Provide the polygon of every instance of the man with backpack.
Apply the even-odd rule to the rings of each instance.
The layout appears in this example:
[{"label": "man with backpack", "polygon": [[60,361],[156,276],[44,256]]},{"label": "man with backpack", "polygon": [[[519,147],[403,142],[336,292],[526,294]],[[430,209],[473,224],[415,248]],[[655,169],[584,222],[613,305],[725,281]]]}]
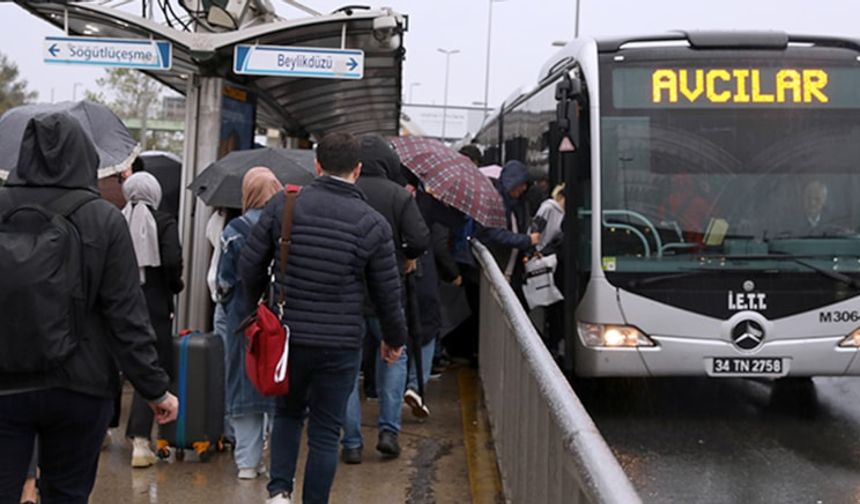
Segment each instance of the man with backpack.
[{"label": "man with backpack", "polygon": [[30,459],[36,434],[39,438],[40,493],[42,502],[86,503],[95,481],[100,446],[113,412],[113,399],[120,387],[118,365],[155,412],[159,424],[175,420],[179,402],[168,390],[168,375],[158,366],[154,333],[150,324],[128,227],[118,208],[99,198],[96,187],[99,156],[77,119],[63,113],[37,115],[27,123],[17,165],[5,188],[0,189],[0,354],[0,468],[0,503],[17,502]]}]

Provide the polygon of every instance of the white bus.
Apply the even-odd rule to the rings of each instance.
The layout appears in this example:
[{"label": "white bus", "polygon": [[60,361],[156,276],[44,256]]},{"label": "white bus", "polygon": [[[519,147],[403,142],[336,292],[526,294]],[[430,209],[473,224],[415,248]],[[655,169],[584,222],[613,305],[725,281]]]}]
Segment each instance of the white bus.
[{"label": "white bus", "polygon": [[860,41],[770,32],[680,32],[661,35],[604,40],[576,39],[545,65],[538,87],[504,104],[475,137],[493,163],[516,159],[547,172],[551,183],[566,182],[565,250],[561,255],[564,270],[565,320],[561,326],[567,346],[566,365],[578,376],[653,376],[670,375],[798,377],[860,375],[860,102]]}]

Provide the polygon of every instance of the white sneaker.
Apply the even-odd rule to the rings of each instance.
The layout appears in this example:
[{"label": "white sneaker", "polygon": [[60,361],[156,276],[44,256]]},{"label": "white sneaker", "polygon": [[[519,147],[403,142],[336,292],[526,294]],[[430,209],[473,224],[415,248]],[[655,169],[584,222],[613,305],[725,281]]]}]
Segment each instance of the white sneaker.
[{"label": "white sneaker", "polygon": [[267,499],[265,504],[291,504],[291,499],[286,491],[278,494],[273,497]]},{"label": "white sneaker", "polygon": [[413,416],[420,418],[427,418],[430,414],[429,408],[424,404],[421,396],[416,392],[408,388],[404,395],[404,402],[411,408]]},{"label": "white sneaker", "polygon": [[144,468],[152,466],[157,460],[156,456],[151,449],[149,440],[145,438],[136,437],[132,439],[133,446],[131,466],[135,468]]},{"label": "white sneaker", "polygon": [[259,474],[258,468],[245,468],[239,470],[238,475],[239,480],[252,480],[257,478]]}]

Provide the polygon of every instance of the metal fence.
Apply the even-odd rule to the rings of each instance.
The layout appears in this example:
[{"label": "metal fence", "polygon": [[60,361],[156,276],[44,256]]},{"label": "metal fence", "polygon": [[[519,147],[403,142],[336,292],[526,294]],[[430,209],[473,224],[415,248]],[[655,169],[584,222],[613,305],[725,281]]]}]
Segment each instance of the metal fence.
[{"label": "metal fence", "polygon": [[550,503],[612,503],[631,504],[642,502],[596,427],[544,345],[526,313],[488,250],[481,243],[473,242],[473,252],[482,266],[480,320],[480,370],[500,471],[507,500],[515,504]]}]

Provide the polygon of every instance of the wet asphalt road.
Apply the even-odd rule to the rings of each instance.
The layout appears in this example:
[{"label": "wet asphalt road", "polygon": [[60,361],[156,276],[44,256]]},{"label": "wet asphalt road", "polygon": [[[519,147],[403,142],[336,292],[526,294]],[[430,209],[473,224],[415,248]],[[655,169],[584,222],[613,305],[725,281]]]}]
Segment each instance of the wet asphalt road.
[{"label": "wet asphalt road", "polygon": [[817,378],[811,381],[777,382],[767,380],[678,378],[674,379],[615,379],[598,382],[574,383],[575,389],[644,501],[648,503],[806,503],[816,504],[860,503],[860,378]]}]

